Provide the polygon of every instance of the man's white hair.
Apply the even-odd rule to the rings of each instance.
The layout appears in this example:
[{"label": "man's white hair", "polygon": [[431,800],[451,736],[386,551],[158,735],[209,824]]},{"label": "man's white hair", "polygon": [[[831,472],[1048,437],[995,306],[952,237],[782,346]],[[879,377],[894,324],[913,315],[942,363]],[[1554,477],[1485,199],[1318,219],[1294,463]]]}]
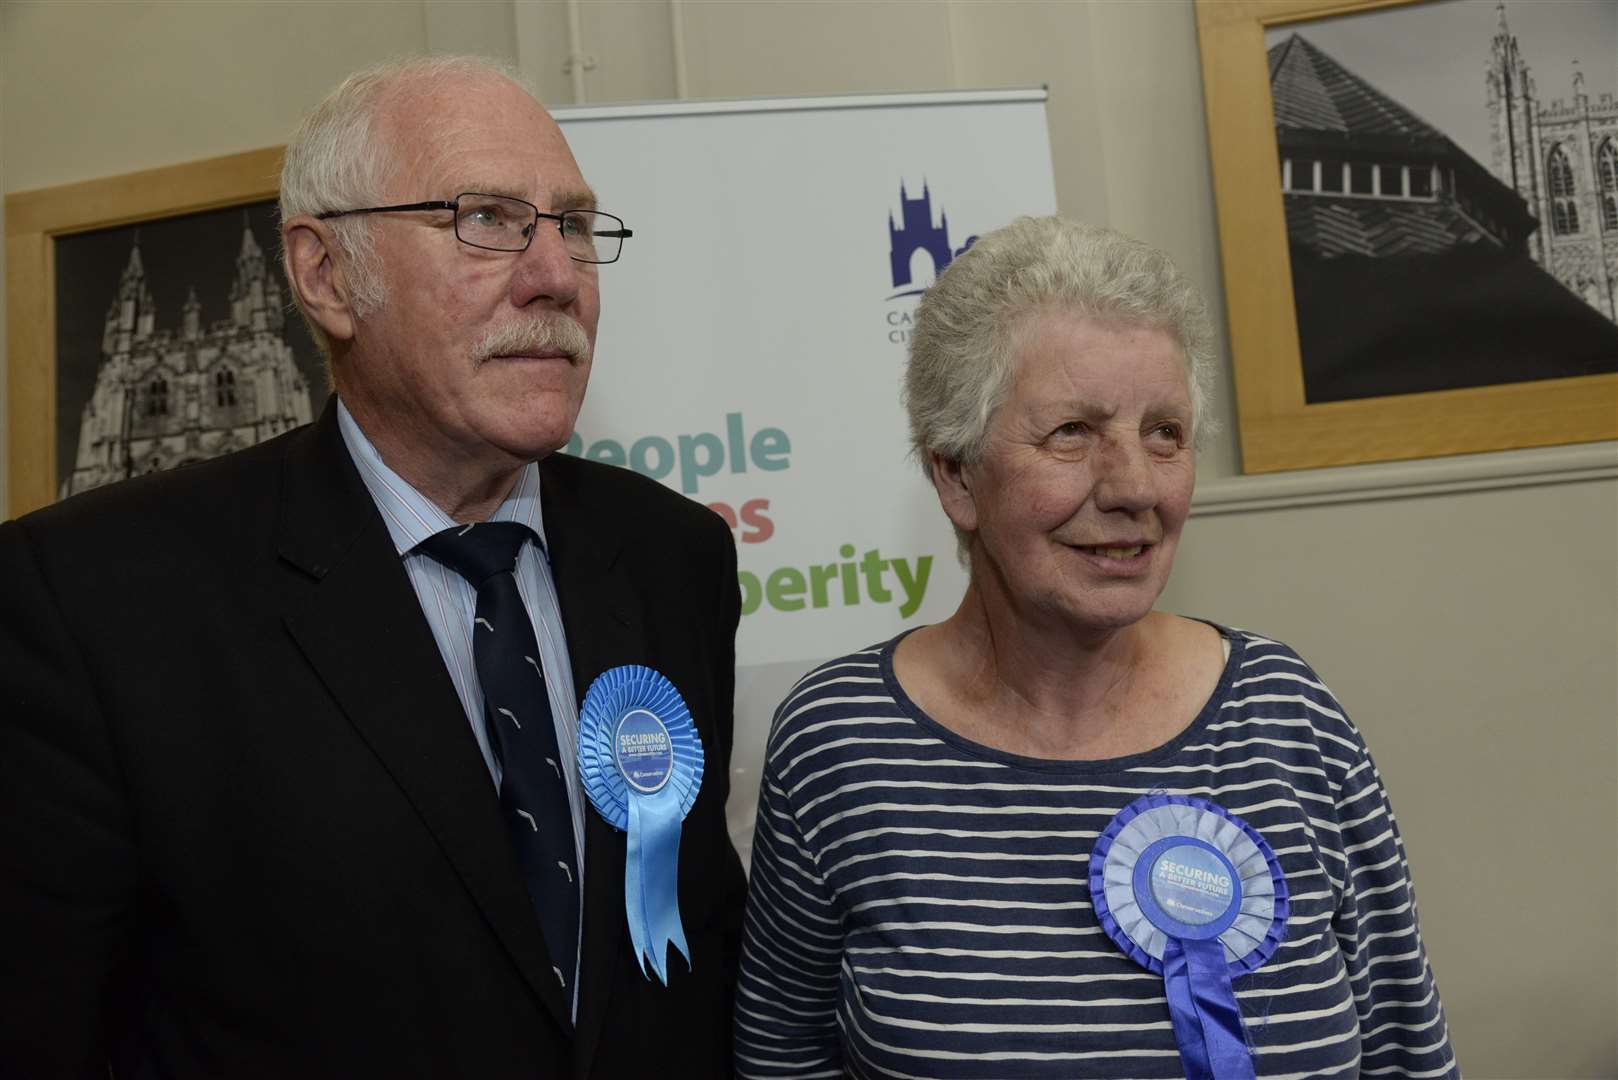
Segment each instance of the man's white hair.
[{"label": "man's white hair", "polygon": [[[1025,217],[983,236],[947,267],[919,304],[914,323],[904,389],[914,454],[929,478],[931,452],[966,466],[981,460],[989,420],[1009,394],[1015,359],[1032,314],[1056,310],[1105,323],[1164,330],[1178,343],[1189,389],[1193,445],[1200,444],[1208,424],[1204,417],[1212,382],[1215,354],[1212,328],[1202,295],[1163,252],[1113,230],[1053,216]],[[957,530],[963,558],[968,539]]]},{"label": "man's white hair", "polygon": [[[397,58],[356,72],[339,85],[303,119],[286,146],[280,182],[280,214],[283,222],[298,215],[373,206],[385,202],[388,182],[399,163],[398,147],[383,139],[377,120],[381,104],[399,91],[426,92],[446,82],[505,79],[537,98],[532,88],[512,66],[490,58],[460,55]],[[347,261],[345,269],[356,314],[363,317],[381,309],[386,299],[385,283],[375,255],[369,215],[353,215],[328,221]],[[321,350],[330,358],[330,342],[298,301],[300,310]]]}]

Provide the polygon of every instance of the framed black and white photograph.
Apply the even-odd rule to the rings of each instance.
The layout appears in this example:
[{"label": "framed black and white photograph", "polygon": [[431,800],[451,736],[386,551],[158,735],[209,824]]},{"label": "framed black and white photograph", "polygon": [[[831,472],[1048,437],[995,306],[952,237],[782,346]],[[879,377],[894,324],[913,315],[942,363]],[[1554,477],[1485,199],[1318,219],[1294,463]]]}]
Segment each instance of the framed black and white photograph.
[{"label": "framed black and white photograph", "polygon": [[10,195],[6,202],[11,514],[19,515],[51,501],[143,473],[185,465],[257,443],[310,420],[326,399],[327,381],[317,349],[293,308],[280,265],[276,199],[280,152],[277,148]]},{"label": "framed black and white photograph", "polygon": [[1219,2],[1201,0],[1199,19],[1246,472],[1596,440],[1618,436],[1618,4],[1566,0],[1436,0],[1426,3]]},{"label": "framed black and white photograph", "polygon": [[326,377],[309,331],[291,308],[280,262],[276,203],[262,202],[61,237],[55,243],[56,378],[55,449],[58,496],[64,497],[136,475],[203,460],[256,443],[310,421],[325,396]]},{"label": "framed black and white photograph", "polygon": [[1270,28],[1266,44],[1306,401],[1311,403],[1614,372],[1618,366],[1618,4],[1450,0]]}]

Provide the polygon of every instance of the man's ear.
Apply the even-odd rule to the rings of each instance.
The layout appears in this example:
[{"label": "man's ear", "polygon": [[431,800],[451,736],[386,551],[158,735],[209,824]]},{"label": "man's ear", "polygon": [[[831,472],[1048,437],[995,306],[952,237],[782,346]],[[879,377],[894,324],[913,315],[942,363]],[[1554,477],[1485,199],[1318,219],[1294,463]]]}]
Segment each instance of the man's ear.
[{"label": "man's ear", "polygon": [[342,269],[337,260],[338,244],[329,226],[310,215],[297,215],[282,224],[285,269],[288,281],[303,309],[333,343],[350,341],[354,335],[355,317],[351,295]]},{"label": "man's ear", "polygon": [[976,531],[978,524],[978,516],[972,489],[973,479],[968,469],[957,460],[945,456],[935,451],[928,451],[929,472],[944,511],[956,528],[966,532]]}]

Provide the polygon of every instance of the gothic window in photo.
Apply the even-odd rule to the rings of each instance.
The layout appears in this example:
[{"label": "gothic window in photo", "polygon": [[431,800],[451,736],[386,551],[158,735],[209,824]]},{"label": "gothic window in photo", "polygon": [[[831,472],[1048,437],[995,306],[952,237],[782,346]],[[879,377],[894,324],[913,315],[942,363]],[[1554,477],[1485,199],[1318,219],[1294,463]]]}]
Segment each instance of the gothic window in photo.
[{"label": "gothic window in photo", "polygon": [[1613,137],[1608,137],[1602,144],[1597,156],[1600,203],[1603,229],[1607,231],[1618,231],[1618,148]]},{"label": "gothic window in photo", "polygon": [[1552,198],[1553,231],[1561,236],[1579,231],[1578,209],[1575,199],[1574,174],[1566,152],[1560,144],[1552,148],[1547,160],[1547,172],[1549,191]]},{"label": "gothic window in photo", "polygon": [[153,379],[146,387],[146,415],[150,417],[165,416],[169,414],[169,390],[167,381],[160,377]]}]

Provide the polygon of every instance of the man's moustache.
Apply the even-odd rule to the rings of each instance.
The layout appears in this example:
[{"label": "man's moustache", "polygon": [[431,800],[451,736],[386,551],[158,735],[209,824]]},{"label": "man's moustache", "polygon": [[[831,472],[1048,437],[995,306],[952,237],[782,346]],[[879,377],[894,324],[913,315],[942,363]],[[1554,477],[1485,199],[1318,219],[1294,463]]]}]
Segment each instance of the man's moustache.
[{"label": "man's moustache", "polygon": [[474,350],[475,359],[482,361],[498,356],[530,355],[553,351],[564,352],[577,362],[588,358],[590,353],[589,338],[580,324],[568,316],[560,314],[540,321],[510,323],[494,328],[479,341]]}]

